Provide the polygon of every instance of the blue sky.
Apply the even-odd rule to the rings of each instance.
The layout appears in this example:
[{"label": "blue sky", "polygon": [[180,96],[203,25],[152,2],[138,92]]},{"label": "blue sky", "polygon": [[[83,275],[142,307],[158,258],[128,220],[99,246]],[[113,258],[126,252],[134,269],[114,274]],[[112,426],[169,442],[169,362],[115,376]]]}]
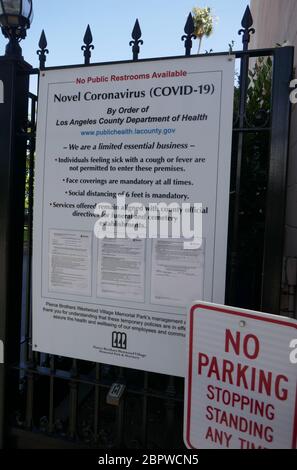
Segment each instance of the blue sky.
[{"label": "blue sky", "polygon": [[[237,34],[244,11],[248,2],[247,0],[206,0],[202,2],[193,0],[67,0],[33,0],[34,8],[34,19],[26,40],[22,42],[23,54],[26,60],[34,66],[38,66],[38,59],[36,51],[41,31],[44,27],[47,36],[50,53],[47,63],[48,66],[75,64],[81,63],[83,59],[81,48],[82,40],[88,22],[93,33],[95,49],[93,53],[92,62],[124,60],[131,58],[131,50],[129,44],[132,29],[136,18],[140,21],[144,43],[142,47],[141,58],[175,55],[184,54],[184,48],[180,39],[187,16],[193,6],[211,6],[218,20],[213,36],[205,40],[202,46],[202,52],[211,48],[216,52],[227,50],[229,44],[233,39],[236,43],[236,48],[241,48],[241,38]],[[1,35],[0,44],[0,54],[4,54],[5,40]],[[194,47],[196,53],[197,47],[196,43]]]}]

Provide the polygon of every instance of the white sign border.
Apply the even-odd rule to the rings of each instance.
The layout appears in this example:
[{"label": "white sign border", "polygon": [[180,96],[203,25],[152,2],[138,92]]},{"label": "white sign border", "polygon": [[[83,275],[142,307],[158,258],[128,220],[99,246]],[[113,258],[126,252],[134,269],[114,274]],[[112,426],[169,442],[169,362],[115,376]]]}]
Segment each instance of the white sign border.
[{"label": "white sign border", "polygon": [[[226,194],[229,194],[230,173],[231,165],[231,155],[226,164],[226,162],[223,156],[231,152],[232,131],[226,138],[225,130],[228,125],[228,121],[232,130],[232,113],[227,120],[223,118],[222,111],[233,95],[233,81],[229,83],[226,76],[221,69],[215,70],[211,69],[211,71],[220,71],[222,75],[220,107],[220,117],[223,122],[219,137],[218,148],[218,157],[217,180],[215,209],[216,213],[216,227],[224,226],[224,221],[228,220],[229,212],[229,198],[227,203],[225,203]],[[223,299],[225,295],[226,263],[228,229],[222,236],[216,228],[214,239],[214,262],[212,267],[213,277],[211,299]],[[130,65],[144,66],[147,63],[163,63],[171,61],[179,61],[181,66],[183,62],[192,61],[208,60],[208,56],[200,58],[192,57],[176,56],[174,57],[154,58],[144,59],[136,62],[130,61],[124,61],[101,63],[95,63],[88,66],[74,65],[63,67],[48,67],[41,75],[45,77],[52,72],[58,72],[64,70],[78,71],[82,69],[85,71],[95,69],[99,66]],[[36,173],[41,164],[41,160],[45,150],[40,142],[46,138],[47,118],[47,110],[42,117],[37,126],[40,136],[37,143],[37,153],[40,157],[36,162]],[[38,339],[34,333],[36,330],[36,313],[33,317],[33,351],[46,352],[42,346],[40,348]],[[213,55],[223,61],[235,63],[235,55],[218,55]],[[42,256],[35,255],[35,261],[38,268],[38,272],[42,272]],[[37,220],[42,213],[43,202],[35,208],[35,220]],[[39,93],[43,91],[47,107],[48,103],[47,94],[48,90],[44,90],[44,84],[42,79],[39,88]],[[33,274],[33,279],[40,281],[35,267]],[[169,371],[163,372],[153,369],[152,372],[161,373],[172,375]],[[185,373],[184,369],[182,373],[175,372],[174,375],[184,377]],[[40,189],[41,181],[38,181],[35,186],[36,194],[38,188]],[[221,92],[225,87],[229,92],[225,94]],[[35,287],[33,295],[33,300],[37,292]],[[39,231],[35,228],[34,232],[36,241],[36,232]],[[147,368],[139,368],[139,370],[150,370]],[[41,298],[46,299],[43,295],[41,289]],[[37,244],[33,243],[33,250]],[[43,182],[45,176],[43,170]],[[122,365],[125,368],[130,366]],[[83,357],[77,357],[79,360]]]}]

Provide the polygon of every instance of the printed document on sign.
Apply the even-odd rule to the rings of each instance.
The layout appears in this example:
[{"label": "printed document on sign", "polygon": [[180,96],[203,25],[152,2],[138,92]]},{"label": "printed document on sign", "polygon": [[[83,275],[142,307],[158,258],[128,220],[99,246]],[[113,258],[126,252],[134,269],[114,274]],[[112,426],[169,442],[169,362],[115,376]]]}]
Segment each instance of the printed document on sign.
[{"label": "printed document on sign", "polygon": [[185,306],[195,298],[203,298],[204,262],[205,253],[204,244],[198,249],[184,249],[184,240],[162,239],[153,240],[152,257],[151,288],[151,302],[156,304],[167,305]]},{"label": "printed document on sign", "polygon": [[91,233],[85,232],[58,230],[51,230],[49,240],[49,291],[61,293],[71,293],[86,296],[91,296],[91,256],[92,242]]},{"label": "printed document on sign", "polygon": [[130,239],[104,239],[99,241],[98,256],[98,282],[97,293],[98,297],[105,297],[144,302],[145,282],[145,240],[141,239],[132,240]]}]

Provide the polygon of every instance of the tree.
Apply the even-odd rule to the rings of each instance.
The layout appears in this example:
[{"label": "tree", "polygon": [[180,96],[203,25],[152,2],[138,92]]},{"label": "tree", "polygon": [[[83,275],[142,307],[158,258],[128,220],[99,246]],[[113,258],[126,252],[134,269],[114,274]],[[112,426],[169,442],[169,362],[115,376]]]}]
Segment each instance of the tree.
[{"label": "tree", "polygon": [[214,28],[215,18],[212,12],[211,8],[207,7],[203,8],[198,7],[194,7],[192,11],[195,29],[194,33],[197,37],[199,41],[198,54],[200,53],[201,49],[202,41],[203,37],[209,37],[213,32]]}]

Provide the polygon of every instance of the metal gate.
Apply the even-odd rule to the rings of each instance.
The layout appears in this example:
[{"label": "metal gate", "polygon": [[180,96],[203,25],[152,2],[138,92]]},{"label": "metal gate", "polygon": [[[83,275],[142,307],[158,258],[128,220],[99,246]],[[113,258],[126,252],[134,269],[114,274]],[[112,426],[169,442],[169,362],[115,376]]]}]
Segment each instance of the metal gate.
[{"label": "metal gate", "polygon": [[[183,379],[33,352],[31,341],[31,277],[34,165],[37,97],[29,93],[29,109],[26,135],[27,147],[26,172],[24,257],[15,261],[23,266],[22,307],[22,321],[13,325],[15,360],[6,364],[6,380],[5,421],[0,405],[0,427],[4,424],[5,448],[130,448],[150,449],[183,448],[182,428],[183,418]],[[248,50],[253,22],[248,8],[242,21],[243,50],[235,53],[240,69],[240,75],[235,88],[235,109],[234,114],[227,277],[226,304],[266,311],[279,314],[282,267],[283,236],[290,113],[289,90],[293,64],[293,47],[258,50]],[[105,399],[113,383],[125,384],[124,394],[116,405],[108,405]],[[142,42],[139,25],[136,21],[131,40],[133,60],[137,60]],[[91,31],[88,26],[84,39],[83,49],[85,66],[89,64],[93,47]],[[193,37],[193,23],[190,16],[185,27],[185,54],[190,57]],[[47,42],[43,32],[39,45],[40,70],[45,68]],[[255,99],[255,84],[258,79],[257,85],[265,99]],[[264,70],[263,85],[259,73]]]}]

